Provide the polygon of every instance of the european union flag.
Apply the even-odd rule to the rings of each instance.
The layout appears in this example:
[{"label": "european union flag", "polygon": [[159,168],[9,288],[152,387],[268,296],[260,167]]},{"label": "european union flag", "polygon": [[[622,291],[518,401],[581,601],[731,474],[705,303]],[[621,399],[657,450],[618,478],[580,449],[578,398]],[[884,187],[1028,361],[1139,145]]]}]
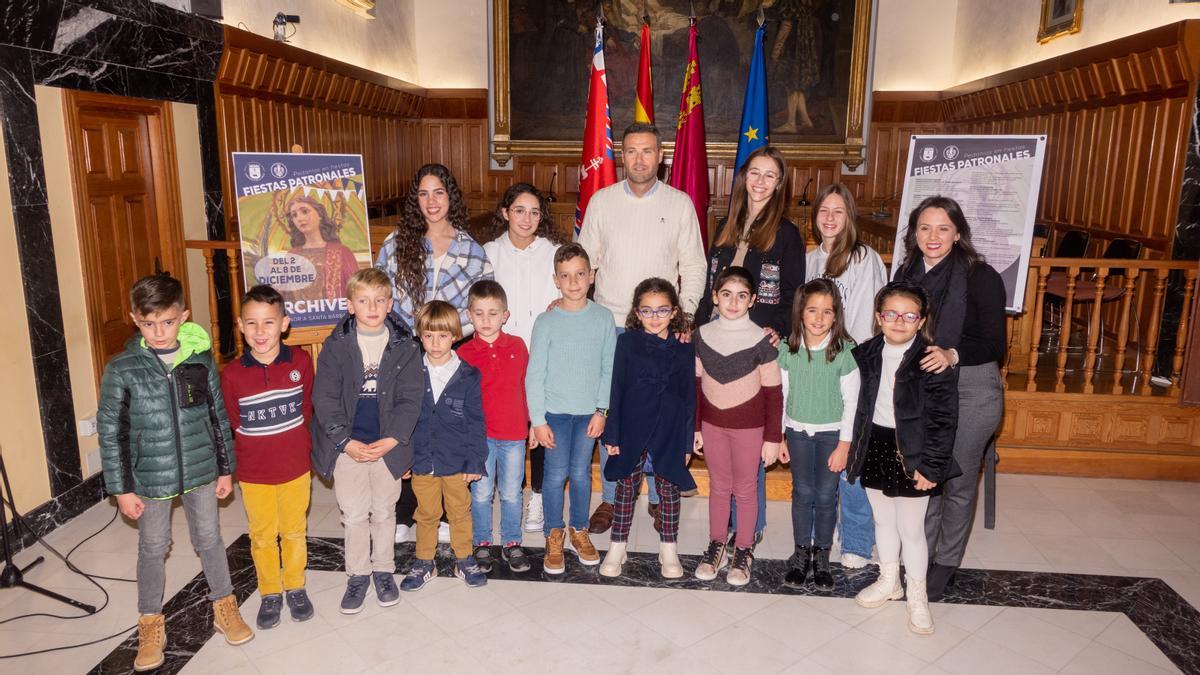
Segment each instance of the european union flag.
[{"label": "european union flag", "polygon": [[739,170],[750,154],[758,148],[768,144],[768,115],[764,49],[765,33],[765,24],[761,24],[756,31],[754,50],[744,100],[734,171]]}]

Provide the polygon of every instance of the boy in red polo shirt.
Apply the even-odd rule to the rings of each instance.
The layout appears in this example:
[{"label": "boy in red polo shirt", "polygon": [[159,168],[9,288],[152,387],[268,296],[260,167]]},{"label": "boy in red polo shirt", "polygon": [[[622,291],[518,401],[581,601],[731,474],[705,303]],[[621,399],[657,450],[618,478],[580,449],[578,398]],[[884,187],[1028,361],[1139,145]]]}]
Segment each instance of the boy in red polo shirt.
[{"label": "boy in red polo shirt", "polygon": [[306,544],[306,515],[310,498],[312,391],[314,372],[311,358],[306,352],[283,345],[280,338],[290,325],[280,292],[265,284],[250,289],[242,298],[238,323],[247,346],[241,358],[226,365],[222,373],[222,392],[233,432],[237,465],[236,474],[241,487],[261,603],[256,622],[259,629],[269,629],[279,625],[284,592],[293,622],[311,619],[315,611],[305,592]]},{"label": "boy in red polo shirt", "polygon": [[498,485],[501,504],[500,535],[502,557],[514,572],[527,571],[531,567],[521,545],[521,519],[526,449],[529,444],[529,418],[525,394],[525,374],[528,362],[528,351],[522,339],[502,332],[502,327],[509,316],[505,291],[500,284],[492,280],[480,280],[469,289],[468,312],[475,336],[457,349],[459,357],[481,371],[483,404],[489,453],[486,464],[486,476],[471,484],[475,560],[484,572],[490,572],[494,561],[492,554],[493,498]]}]

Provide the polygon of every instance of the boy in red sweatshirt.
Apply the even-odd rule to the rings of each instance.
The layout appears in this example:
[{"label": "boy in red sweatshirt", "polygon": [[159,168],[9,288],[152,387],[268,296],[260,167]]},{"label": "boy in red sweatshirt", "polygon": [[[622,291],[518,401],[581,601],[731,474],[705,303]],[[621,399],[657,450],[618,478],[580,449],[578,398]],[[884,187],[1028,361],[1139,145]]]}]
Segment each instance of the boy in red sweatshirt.
[{"label": "boy in red sweatshirt", "polygon": [[235,438],[236,472],[242,491],[261,603],[256,622],[259,629],[271,629],[279,624],[284,595],[293,621],[306,621],[314,615],[314,609],[304,590],[306,561],[306,515],[310,500],[311,470],[311,435],[313,367],[311,358],[306,352],[283,345],[280,339],[289,326],[281,294],[269,285],[258,285],[248,291],[242,298],[238,323],[247,345],[241,358],[226,365],[222,374],[222,391]]}]

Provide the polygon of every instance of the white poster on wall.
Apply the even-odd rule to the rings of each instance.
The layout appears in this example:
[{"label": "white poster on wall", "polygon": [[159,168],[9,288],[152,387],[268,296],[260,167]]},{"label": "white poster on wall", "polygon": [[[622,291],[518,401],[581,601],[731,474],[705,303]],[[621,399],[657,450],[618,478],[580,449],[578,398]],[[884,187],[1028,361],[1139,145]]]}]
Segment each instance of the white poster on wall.
[{"label": "white poster on wall", "polygon": [[952,135],[914,136],[911,140],[891,269],[893,277],[905,258],[904,240],[911,210],[927,197],[938,195],[953,198],[962,208],[970,226],[972,244],[1004,280],[1007,295],[1006,309],[1011,312],[1022,312],[1046,142],[1045,135]]}]

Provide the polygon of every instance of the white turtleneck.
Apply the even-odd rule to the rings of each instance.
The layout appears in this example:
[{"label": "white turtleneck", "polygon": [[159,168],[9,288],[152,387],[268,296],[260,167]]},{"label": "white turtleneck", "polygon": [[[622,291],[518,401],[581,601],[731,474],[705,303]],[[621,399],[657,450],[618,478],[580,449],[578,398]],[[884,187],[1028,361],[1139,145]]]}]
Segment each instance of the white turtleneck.
[{"label": "white turtleneck", "polygon": [[894,385],[896,373],[905,353],[913,343],[915,336],[903,344],[893,345],[885,340],[882,350],[881,376],[873,414],[873,422],[878,425],[895,429],[894,406]]},{"label": "white turtleneck", "polygon": [[748,313],[736,319],[729,319],[722,317],[717,320],[709,322],[700,327],[699,331],[704,342],[715,351],[724,356],[746,349],[755,345],[764,338],[764,333],[762,328],[751,320]]}]

